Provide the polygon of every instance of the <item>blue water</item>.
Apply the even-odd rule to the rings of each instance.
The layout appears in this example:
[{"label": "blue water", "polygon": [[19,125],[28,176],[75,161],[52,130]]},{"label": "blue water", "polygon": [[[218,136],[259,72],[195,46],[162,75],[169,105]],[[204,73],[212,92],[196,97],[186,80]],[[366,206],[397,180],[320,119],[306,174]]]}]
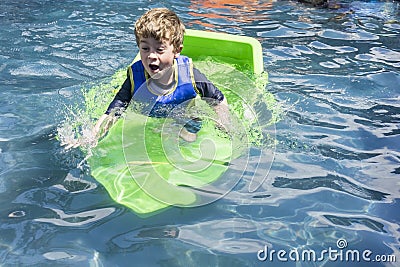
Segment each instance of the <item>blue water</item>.
[{"label": "blue water", "polygon": [[[398,266],[400,261],[400,212],[399,183],[400,165],[400,3],[396,1],[338,2],[329,9],[317,8],[287,1],[216,1],[50,1],[30,0],[26,1],[1,1],[0,6],[0,256],[0,266],[321,266]],[[56,129],[65,119],[69,107],[78,106],[82,100],[81,87],[107,80],[116,70],[128,65],[137,51],[132,30],[133,23],[147,8],[168,6],[179,14],[188,28],[212,30],[256,37],[262,43],[265,69],[270,73],[270,82],[266,89],[273,93],[285,112],[276,126],[276,147],[271,162],[261,164],[268,178],[256,192],[248,192],[248,180],[244,179],[224,198],[205,206],[194,208],[172,208],[144,220],[128,209],[112,201],[103,187],[92,178],[88,169],[77,168],[84,156],[79,150],[64,150],[56,139]],[[334,249],[343,252],[342,257],[292,260],[296,248],[298,252],[315,250],[318,258],[323,250]],[[362,252],[368,250],[371,262],[346,260],[345,253],[350,250]],[[267,247],[268,257],[271,250],[287,252],[279,259],[277,253],[261,261]],[[377,255],[389,262],[396,256],[397,263],[373,261]]]}]

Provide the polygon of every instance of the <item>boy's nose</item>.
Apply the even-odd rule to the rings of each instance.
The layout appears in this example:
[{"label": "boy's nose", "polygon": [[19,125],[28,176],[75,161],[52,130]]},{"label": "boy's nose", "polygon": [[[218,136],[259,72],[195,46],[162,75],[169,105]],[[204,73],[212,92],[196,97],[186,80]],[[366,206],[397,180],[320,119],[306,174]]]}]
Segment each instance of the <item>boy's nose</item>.
[{"label": "boy's nose", "polygon": [[149,59],[156,58],[156,52],[154,51],[152,52],[150,52],[148,56]]}]

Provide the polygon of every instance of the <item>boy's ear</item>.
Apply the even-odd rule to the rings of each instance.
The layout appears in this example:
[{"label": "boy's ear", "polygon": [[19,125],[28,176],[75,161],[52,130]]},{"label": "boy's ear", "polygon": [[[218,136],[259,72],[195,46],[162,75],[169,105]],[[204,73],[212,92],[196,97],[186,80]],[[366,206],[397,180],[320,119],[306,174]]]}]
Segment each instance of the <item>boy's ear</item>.
[{"label": "boy's ear", "polygon": [[183,48],[183,45],[180,45],[178,49],[176,50],[175,54],[175,58],[179,57],[180,54]]}]

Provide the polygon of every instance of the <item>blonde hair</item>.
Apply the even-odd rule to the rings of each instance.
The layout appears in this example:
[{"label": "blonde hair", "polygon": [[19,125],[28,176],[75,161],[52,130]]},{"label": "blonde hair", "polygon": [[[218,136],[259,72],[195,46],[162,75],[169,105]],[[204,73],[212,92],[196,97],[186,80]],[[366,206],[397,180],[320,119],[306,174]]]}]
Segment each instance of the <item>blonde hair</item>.
[{"label": "blonde hair", "polygon": [[177,15],[172,11],[166,8],[155,8],[148,11],[137,20],[135,24],[135,28],[134,33],[135,33],[136,41],[138,45],[143,38],[154,38],[160,42],[167,39],[177,52],[183,43],[185,27]]}]

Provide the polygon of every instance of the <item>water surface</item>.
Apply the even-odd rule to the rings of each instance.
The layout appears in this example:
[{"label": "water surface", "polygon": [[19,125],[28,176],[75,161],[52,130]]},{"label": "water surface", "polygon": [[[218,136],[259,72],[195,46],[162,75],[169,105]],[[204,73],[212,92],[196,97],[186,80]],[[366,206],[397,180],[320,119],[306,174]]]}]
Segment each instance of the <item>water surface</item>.
[{"label": "water surface", "polygon": [[[329,260],[281,263],[276,257],[273,263],[258,261],[257,252],[262,249],[291,251],[335,249],[345,241],[349,250],[372,251],[371,259],[377,255],[395,255],[399,262],[399,160],[400,25],[399,3],[381,1],[359,2],[340,2],[332,9],[317,8],[286,1],[185,1],[181,2],[125,1],[37,1],[0,2],[0,111],[0,221],[0,261],[2,266],[129,266],[135,263],[140,266],[320,266],[396,266],[396,263]],[[274,95],[284,109],[284,115],[275,126],[277,143],[272,162],[263,162],[261,166],[269,176],[257,191],[249,192],[247,175],[226,197],[211,204],[196,208],[172,208],[144,220],[128,209],[112,201],[103,187],[91,177],[90,170],[77,167],[85,156],[78,150],[63,151],[55,137],[57,127],[64,121],[70,109],[80,105],[83,98],[81,88],[109,79],[115,71],[128,65],[137,52],[132,27],[135,21],[147,8],[168,6],[178,13],[188,27],[256,37],[262,43],[265,68],[269,73],[270,81],[266,89]]]}]

